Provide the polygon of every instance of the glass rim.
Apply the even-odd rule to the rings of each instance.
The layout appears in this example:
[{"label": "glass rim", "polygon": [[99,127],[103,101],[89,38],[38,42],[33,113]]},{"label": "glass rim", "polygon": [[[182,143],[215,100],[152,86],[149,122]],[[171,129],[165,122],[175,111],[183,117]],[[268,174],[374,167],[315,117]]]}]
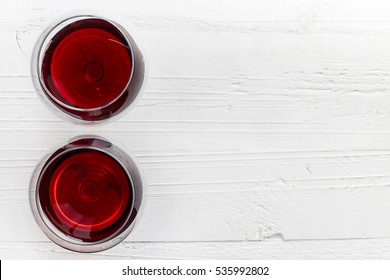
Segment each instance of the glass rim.
[{"label": "glass rim", "polygon": [[[38,78],[39,83],[43,91],[48,97],[49,101],[56,106],[60,106],[70,110],[81,112],[92,112],[105,109],[113,104],[123,96],[130,84],[134,75],[135,67],[135,59],[134,50],[132,45],[128,37],[129,36],[125,29],[119,24],[107,18],[100,16],[92,14],[85,14],[81,15],[75,15],[64,18],[51,25],[49,29],[45,30],[43,34],[41,34],[42,39],[38,46],[36,61],[36,70]],[[70,24],[79,20],[88,19],[99,19],[107,22],[115,27],[120,33],[126,41],[130,54],[130,58],[132,62],[130,75],[126,84],[118,96],[112,100],[108,103],[98,107],[88,108],[81,108],[73,106],[63,102],[53,95],[51,91],[47,87],[43,79],[42,70],[42,66],[45,55],[46,48],[43,47],[48,45],[48,40],[52,38],[51,34],[55,31],[55,34]]]},{"label": "glass rim", "polygon": [[118,158],[104,150],[99,148],[86,146],[82,146],[65,150],[61,152],[54,157],[49,161],[45,161],[45,167],[41,171],[38,177],[35,196],[39,214],[48,229],[61,238],[67,241],[76,245],[83,246],[89,246],[101,244],[106,242],[112,239],[112,237],[116,236],[116,233],[121,231],[126,225],[129,220],[131,215],[127,216],[125,221],[116,232],[109,236],[101,240],[92,242],[88,242],[88,245],[82,242],[80,243],[75,239],[68,237],[55,226],[53,224],[43,210],[39,197],[39,193],[41,184],[42,177],[53,162],[60,157],[74,151],[87,149],[101,152],[115,160],[122,168],[130,182],[131,188],[132,193],[133,193],[130,206],[130,215],[134,208],[135,202],[135,189],[133,181],[128,171],[123,164]]},{"label": "glass rim", "polygon": [[[51,150],[39,161],[35,168],[30,181],[29,194],[30,205],[35,219],[46,236],[56,244],[66,249],[77,252],[86,253],[90,253],[102,251],[113,247],[118,244],[128,236],[133,229],[145,204],[146,188],[145,179],[141,167],[132,154],[124,150],[106,138],[94,135],[84,135],[72,138]],[[103,153],[117,162],[125,172],[131,186],[132,195],[130,211],[126,216],[125,221],[110,235],[100,240],[89,242],[78,241],[78,239],[67,235],[56,227],[50,220],[43,210],[39,196],[40,184],[42,176],[53,161],[70,152],[79,150],[84,149],[99,151]],[[85,145],[70,148],[62,151],[50,159],[51,155],[60,149],[73,142],[81,139],[97,139],[109,142],[115,149],[106,150],[102,148]],[[141,202],[139,207],[136,206],[137,187],[142,189],[142,193],[139,198]],[[133,178],[131,174],[132,165],[138,171],[137,178]],[[115,154],[123,154],[125,159],[129,161],[127,166],[120,157]],[[133,220],[130,220],[135,210],[137,213]],[[136,181],[139,181],[138,185]]]}]

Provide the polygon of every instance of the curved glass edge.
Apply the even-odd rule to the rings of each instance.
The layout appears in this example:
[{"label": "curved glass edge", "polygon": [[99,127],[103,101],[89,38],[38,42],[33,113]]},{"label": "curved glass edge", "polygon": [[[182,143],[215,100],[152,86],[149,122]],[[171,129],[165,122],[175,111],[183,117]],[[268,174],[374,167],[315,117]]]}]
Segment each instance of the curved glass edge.
[{"label": "curved glass edge", "polygon": [[[74,137],[70,139],[61,145],[53,149],[42,158],[36,166],[31,177],[29,191],[29,198],[31,210],[36,221],[39,226],[48,238],[58,245],[66,249],[77,252],[86,253],[91,253],[106,250],[115,246],[121,242],[131,233],[141,217],[145,206],[147,193],[147,187],[144,174],[141,167],[133,155],[125,150],[118,143],[113,144],[112,140],[100,136],[92,135],[83,135]],[[37,187],[40,176],[44,168],[51,160],[57,151],[70,145],[77,141],[85,139],[93,139],[106,141],[111,144],[109,147],[102,148],[101,145],[95,148],[108,154],[118,161],[124,167],[128,174],[133,186],[134,196],[134,200],[131,214],[128,218],[135,212],[135,216],[129,225],[124,224],[125,228],[121,228],[119,234],[114,234],[102,241],[91,243],[85,243],[68,237],[57,229],[44,214],[40,207],[39,199],[37,197],[38,191]],[[92,141],[91,146],[84,146],[89,148],[94,145]]]},{"label": "curved glass edge", "polygon": [[[144,48],[140,48],[140,41],[135,32],[134,29],[126,19],[118,15],[113,15],[106,12],[103,15],[101,12],[93,11],[73,11],[57,19],[42,32],[34,46],[31,58],[31,74],[33,85],[40,98],[49,110],[58,117],[64,120],[75,124],[86,125],[97,125],[111,122],[122,117],[133,109],[139,101],[145,90],[149,76],[149,65],[145,55]],[[87,17],[91,17],[105,20],[115,25],[124,35],[129,42],[131,48],[131,52],[135,63],[133,73],[137,72],[135,67],[143,69],[143,76],[137,81],[135,97],[129,102],[125,102],[116,112],[116,113],[106,118],[98,120],[86,120],[73,116],[64,110],[63,110],[49,98],[42,84],[40,77],[40,56],[44,43],[49,35],[62,23],[70,19],[77,18],[84,18]],[[133,88],[134,86],[133,74],[126,90],[133,84]]]}]

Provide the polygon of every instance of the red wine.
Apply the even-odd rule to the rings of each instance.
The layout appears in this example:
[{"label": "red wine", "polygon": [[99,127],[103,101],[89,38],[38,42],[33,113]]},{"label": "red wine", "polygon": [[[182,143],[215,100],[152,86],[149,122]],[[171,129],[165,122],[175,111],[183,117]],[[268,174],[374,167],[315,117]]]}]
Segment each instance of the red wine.
[{"label": "red wine", "polygon": [[70,106],[83,109],[88,109],[102,107],[117,99],[126,86],[130,78],[132,64],[131,57],[128,46],[124,45],[119,38],[104,30],[96,28],[82,28],[71,33],[62,38],[58,38],[58,43],[54,49],[52,57],[46,59],[51,60],[50,67],[44,77],[46,86],[53,94],[57,99]]},{"label": "red wine", "polygon": [[76,17],[62,23],[62,28],[58,31],[53,31],[48,34],[42,46],[41,63],[39,76],[43,92],[52,104],[63,112],[77,119],[85,121],[99,121],[107,119],[120,113],[134,101],[141,89],[144,79],[144,64],[143,57],[131,36],[123,29],[107,20],[95,17]]},{"label": "red wine", "polygon": [[126,172],[118,162],[108,155],[100,151],[88,149],[81,149],[61,154],[45,171],[41,177],[39,192],[39,199],[42,208],[53,225],[67,235],[88,242],[92,242],[102,240],[108,237],[123,226],[131,210],[132,192],[131,183]]},{"label": "red wine", "polygon": [[134,160],[120,149],[111,143],[102,138],[92,137],[80,137],[57,149],[38,165],[31,181],[30,199],[33,212],[38,223],[50,239],[62,246],[71,250],[91,252],[103,250],[115,245],[123,239],[132,229],[140,209],[143,193],[143,185],[140,172]]}]

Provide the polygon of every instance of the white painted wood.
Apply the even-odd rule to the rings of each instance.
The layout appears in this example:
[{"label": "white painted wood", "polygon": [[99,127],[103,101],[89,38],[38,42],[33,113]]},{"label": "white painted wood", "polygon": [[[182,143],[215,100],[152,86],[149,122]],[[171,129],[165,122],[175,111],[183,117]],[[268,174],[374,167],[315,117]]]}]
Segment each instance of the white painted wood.
[{"label": "white painted wood", "polygon": [[187,259],[190,257],[193,259],[337,259],[357,259],[380,258],[387,259],[390,257],[388,248],[389,244],[389,239],[377,239],[367,240],[363,239],[343,240],[290,241],[284,241],[276,239],[268,239],[260,242],[156,242],[158,243],[150,242],[141,243],[133,242],[124,242],[113,248],[107,251],[93,254],[81,254],[63,250],[54,244],[49,242],[39,243],[32,242],[0,243],[0,254],[10,259],[18,259],[22,257],[26,259],[46,259],[49,257],[52,259]]},{"label": "white painted wood", "polygon": [[[0,1],[0,224],[0,258],[312,258],[389,258],[390,214],[390,41],[389,1],[371,1],[257,1],[155,0],[133,1],[115,0],[102,2],[69,0],[60,4],[45,0],[31,1]],[[47,150],[69,137],[86,133],[94,133],[113,138],[135,154],[144,169],[149,187],[148,203],[141,223],[123,244],[100,254],[80,255],[66,251],[49,242],[34,221],[28,203],[28,186],[31,173],[38,160]],[[136,29],[149,58],[150,78],[145,94],[137,107],[118,121],[97,127],[78,126],[63,122],[46,109],[35,93],[30,80],[30,54],[40,32],[63,13],[88,7],[92,2],[95,8],[119,14]]]}]

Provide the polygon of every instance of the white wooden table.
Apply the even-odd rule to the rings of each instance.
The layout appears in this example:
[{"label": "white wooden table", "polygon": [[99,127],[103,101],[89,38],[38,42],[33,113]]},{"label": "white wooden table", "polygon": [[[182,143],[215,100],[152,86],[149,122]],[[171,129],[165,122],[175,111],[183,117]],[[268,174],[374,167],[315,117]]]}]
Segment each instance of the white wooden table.
[{"label": "white wooden table", "polygon": [[[2,0],[0,7],[0,258],[227,258],[325,259],[342,258],[390,258],[390,1],[329,1],[325,0],[273,1],[148,0],[66,1],[36,0],[32,1]],[[126,241],[112,249],[98,254],[78,254],[67,251],[50,242],[35,223],[29,207],[28,190],[30,175],[38,160],[46,151],[69,137],[86,133],[112,137],[134,153],[144,169],[149,188],[149,196],[142,222]],[[53,20],[70,11],[89,7],[124,15],[137,31],[149,59],[150,77],[146,91],[137,107],[118,121],[97,127],[76,126],[60,120],[45,107],[34,92],[30,77],[31,52],[38,36]]]}]

